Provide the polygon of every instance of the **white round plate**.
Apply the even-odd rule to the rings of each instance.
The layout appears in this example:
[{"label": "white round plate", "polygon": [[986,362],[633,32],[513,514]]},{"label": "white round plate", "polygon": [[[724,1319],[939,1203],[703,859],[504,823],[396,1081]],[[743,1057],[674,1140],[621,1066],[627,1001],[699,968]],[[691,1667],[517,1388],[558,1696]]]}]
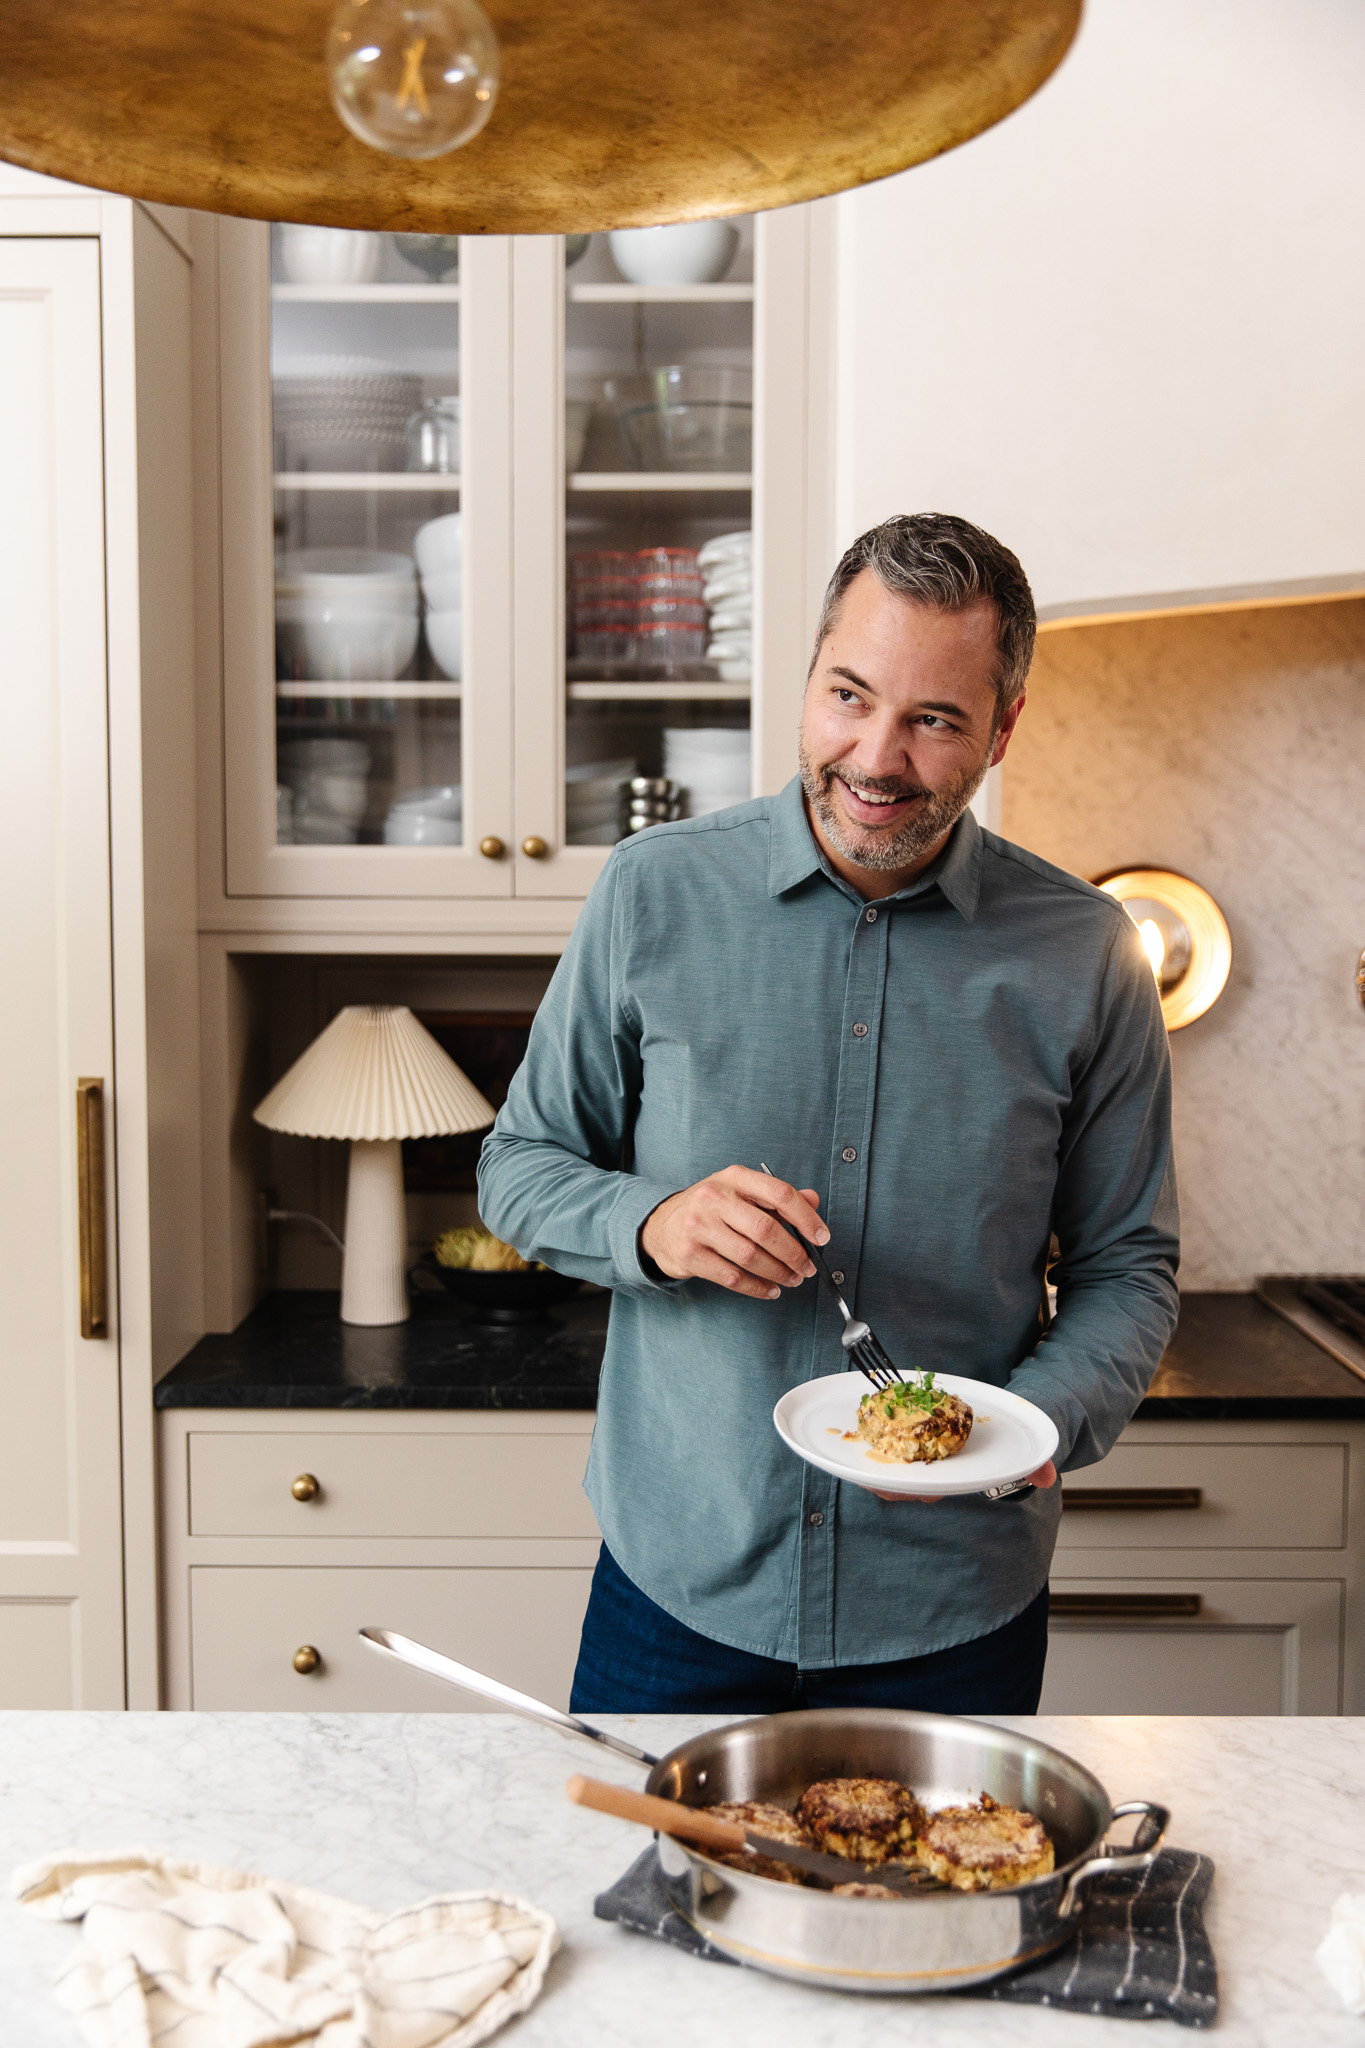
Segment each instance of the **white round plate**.
[{"label": "white round plate", "polygon": [[930,1463],[887,1463],[869,1456],[870,1447],[861,1440],[845,1441],[844,1432],[855,1429],[858,1405],[870,1385],[859,1371],[819,1377],[789,1391],[777,1402],[773,1418],[780,1437],[798,1456],[839,1479],[887,1493],[950,1496],[972,1494],[1028,1476],[1055,1454],[1059,1439],[1055,1425],[1037,1406],[1003,1388],[954,1375],[936,1375],[935,1385],[967,1401],[975,1418],[966,1447],[954,1457]]}]

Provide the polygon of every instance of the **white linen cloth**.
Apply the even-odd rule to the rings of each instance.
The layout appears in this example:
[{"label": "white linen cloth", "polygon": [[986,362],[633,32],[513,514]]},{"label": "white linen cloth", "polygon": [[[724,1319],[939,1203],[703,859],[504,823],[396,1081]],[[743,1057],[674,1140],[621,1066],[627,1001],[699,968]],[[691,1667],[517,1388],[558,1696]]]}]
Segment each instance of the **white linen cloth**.
[{"label": "white linen cloth", "polygon": [[65,1852],[20,1867],[11,1886],[21,1904],[48,1919],[84,1921],[80,1947],[56,1983],[57,2000],[75,2015],[90,2048],[152,2048],[164,2039],[178,2048],[279,2048],[279,2044],[313,2042],[321,2048],[471,2048],[535,2001],[559,1937],[551,1916],[509,1895],[491,1892],[439,1895],[387,1917],[339,1899],[253,1874],[133,1850],[118,1855]]},{"label": "white linen cloth", "polygon": [[1314,1954],[1318,1965],[1348,2012],[1358,2015],[1365,2014],[1365,1894],[1341,1893],[1333,1903],[1329,1930]]}]

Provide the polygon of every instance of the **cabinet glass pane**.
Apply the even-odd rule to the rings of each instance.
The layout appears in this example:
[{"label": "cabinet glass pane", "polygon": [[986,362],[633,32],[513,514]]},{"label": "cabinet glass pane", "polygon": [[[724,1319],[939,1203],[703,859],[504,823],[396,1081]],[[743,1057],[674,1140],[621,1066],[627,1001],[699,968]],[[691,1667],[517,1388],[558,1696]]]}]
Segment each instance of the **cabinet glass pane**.
[{"label": "cabinet glass pane", "polygon": [[749,703],[752,669],[753,223],[748,219],[592,236],[582,251],[571,237],[566,253],[567,844],[604,845],[668,817],[702,814],[744,800],[750,792]]},{"label": "cabinet glass pane", "polygon": [[441,846],[459,845],[462,833],[461,699],[464,686],[460,489],[461,451],[458,244],[454,238],[390,235],[282,225],[272,228],[271,343],[274,496],[278,839],[282,844]]}]

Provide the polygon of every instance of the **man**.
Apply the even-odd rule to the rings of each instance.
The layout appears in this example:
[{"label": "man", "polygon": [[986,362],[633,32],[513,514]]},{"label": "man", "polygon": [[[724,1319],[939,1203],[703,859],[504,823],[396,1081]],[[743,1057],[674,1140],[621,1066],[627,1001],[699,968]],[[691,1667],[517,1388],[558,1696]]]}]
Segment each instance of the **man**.
[{"label": "man", "polygon": [[[801,775],[777,796],[654,830],[617,847],[580,917],[479,1167],[482,1217],[526,1255],[615,1290],[587,1488],[604,1536],[572,1696],[576,1710],[768,1712],[800,1705],[882,1704],[971,1713],[1036,1711],[1046,1650],[1047,1577],[1061,1505],[1051,1465],[1027,1499],[892,1500],[826,1476],[785,1449],[770,1415],[789,1386],[844,1367],[837,1309],[815,1279],[806,1244],[823,1245],[848,1297],[899,1363],[1008,1385],[1053,1418],[1064,1470],[1103,1458],[1139,1403],[1175,1324],[1176,1208],[1170,1154],[1168,1053],[1154,978],[1127,913],[1104,894],[980,829],[967,807],[989,766],[1002,759],[1021,712],[1036,623],[1031,593],[1016,557],[963,519],[926,514],[890,520],[855,542],[836,569],[822,612],[801,718]],[[1056,1234],[1057,1319],[1042,1333],[1045,1266]]]}]

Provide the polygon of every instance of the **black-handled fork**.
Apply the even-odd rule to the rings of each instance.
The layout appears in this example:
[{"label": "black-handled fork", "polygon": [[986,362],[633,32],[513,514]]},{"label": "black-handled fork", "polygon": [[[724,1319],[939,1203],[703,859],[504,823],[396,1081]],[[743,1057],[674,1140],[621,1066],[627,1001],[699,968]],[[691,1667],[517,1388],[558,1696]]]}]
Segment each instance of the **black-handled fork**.
[{"label": "black-handled fork", "polygon": [[[852,1314],[819,1248],[807,1242],[806,1248],[837,1303],[844,1320],[841,1342],[846,1355],[879,1392],[892,1384],[901,1382],[903,1377],[867,1323]],[[761,1169],[771,1177],[776,1177],[764,1161],[760,1161]]]}]

